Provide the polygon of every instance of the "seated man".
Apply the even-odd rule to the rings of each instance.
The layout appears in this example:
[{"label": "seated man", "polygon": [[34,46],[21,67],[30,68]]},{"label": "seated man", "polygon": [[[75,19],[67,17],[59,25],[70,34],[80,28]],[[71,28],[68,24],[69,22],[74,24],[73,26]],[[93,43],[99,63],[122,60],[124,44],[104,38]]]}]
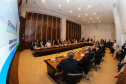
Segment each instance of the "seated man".
[{"label": "seated man", "polygon": [[84,69],[86,66],[90,61],[93,57],[89,52],[89,49],[87,48],[83,48],[82,50],[84,54],[83,58],[78,62],[78,65]]},{"label": "seated man", "polygon": [[74,53],[72,52],[68,52],[67,55],[67,59],[60,60],[62,61],[58,64],[60,65],[57,65],[57,69],[62,69],[63,67],[63,81],[65,81],[67,73],[78,73],[77,64],[77,60],[73,59],[74,55]]},{"label": "seated man", "polygon": [[95,65],[98,64],[99,64],[99,62],[101,55],[101,49],[99,49],[99,46],[96,46],[95,59]]},{"label": "seated man", "polygon": [[44,47],[44,42],[42,40],[40,43],[40,47]]},{"label": "seated man", "polygon": [[71,41],[71,44],[73,44],[73,38]]},{"label": "seated man", "polygon": [[33,50],[35,45],[35,42],[33,40],[30,45],[30,49]]},{"label": "seated man", "polygon": [[45,45],[45,46],[50,47],[51,47],[51,44],[49,39],[48,41]]},{"label": "seated man", "polygon": [[59,40],[59,38],[55,43],[56,45],[60,45],[61,43]]},{"label": "seated man", "polygon": [[53,46],[57,45],[56,44],[54,39],[51,44]]},{"label": "seated man", "polygon": [[68,40],[68,44],[71,44],[70,39]]}]

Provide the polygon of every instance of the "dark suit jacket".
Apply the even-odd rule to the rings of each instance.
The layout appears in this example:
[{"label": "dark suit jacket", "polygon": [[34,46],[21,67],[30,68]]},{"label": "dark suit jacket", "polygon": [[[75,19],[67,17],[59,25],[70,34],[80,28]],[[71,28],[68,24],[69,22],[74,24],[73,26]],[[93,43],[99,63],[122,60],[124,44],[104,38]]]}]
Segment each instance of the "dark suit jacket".
[{"label": "dark suit jacket", "polygon": [[58,45],[62,43],[60,41],[56,41],[55,44]]},{"label": "dark suit jacket", "polygon": [[78,73],[77,64],[77,60],[69,58],[65,59],[61,60],[62,61],[58,64],[60,65],[57,65],[57,69],[59,69],[63,68],[63,74],[64,78],[67,74],[68,73]]},{"label": "dark suit jacket", "polygon": [[95,64],[98,64],[99,59],[100,61],[101,53],[101,49],[98,49],[95,53]]},{"label": "dark suit jacket", "polygon": [[86,64],[87,66],[90,61],[91,59],[92,61],[93,55],[94,54],[88,53],[86,54],[85,55],[78,63],[79,66],[83,68],[87,67],[86,66]]}]

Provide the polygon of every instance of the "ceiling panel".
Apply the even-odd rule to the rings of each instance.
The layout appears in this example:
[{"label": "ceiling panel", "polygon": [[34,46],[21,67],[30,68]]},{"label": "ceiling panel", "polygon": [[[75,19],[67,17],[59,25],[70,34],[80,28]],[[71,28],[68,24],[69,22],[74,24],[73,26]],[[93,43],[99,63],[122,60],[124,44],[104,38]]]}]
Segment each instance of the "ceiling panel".
[{"label": "ceiling panel", "polygon": [[[113,10],[113,3],[117,3],[117,0],[26,0],[28,1],[27,4],[25,0],[23,0],[22,7],[22,9],[25,9],[27,11],[32,11],[36,10],[40,12],[40,13],[44,13],[41,11],[47,11],[58,14],[62,16],[76,20],[76,21],[81,23],[84,24],[97,24],[102,23],[107,24],[114,23],[112,8]],[[60,4],[60,8],[59,6]],[[71,11],[73,12],[70,12]]]}]

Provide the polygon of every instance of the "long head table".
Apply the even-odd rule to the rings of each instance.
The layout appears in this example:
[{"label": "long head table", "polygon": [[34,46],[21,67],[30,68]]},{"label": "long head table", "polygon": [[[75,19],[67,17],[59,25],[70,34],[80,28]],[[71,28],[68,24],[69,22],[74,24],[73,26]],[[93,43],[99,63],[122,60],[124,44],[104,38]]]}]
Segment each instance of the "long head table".
[{"label": "long head table", "polygon": [[70,45],[64,46],[60,46],[46,47],[42,48],[40,47],[36,49],[34,49],[34,55],[35,57],[49,54],[56,53],[64,51],[73,49],[82,47],[86,46],[90,46],[94,44],[92,43],[82,43],[78,44]]},{"label": "long head table", "polygon": [[[56,72],[57,73],[58,73],[62,71],[63,70],[59,70],[56,68],[59,63],[59,61],[60,63],[62,59],[66,59],[66,56],[61,56],[56,58],[57,60],[57,62],[52,62],[54,61],[50,59],[44,60],[47,65],[47,71],[49,75],[53,78],[54,78]],[[80,51],[77,55],[77,52],[74,53],[74,58],[72,58],[78,60],[82,59],[82,58],[84,55],[82,51]]]}]

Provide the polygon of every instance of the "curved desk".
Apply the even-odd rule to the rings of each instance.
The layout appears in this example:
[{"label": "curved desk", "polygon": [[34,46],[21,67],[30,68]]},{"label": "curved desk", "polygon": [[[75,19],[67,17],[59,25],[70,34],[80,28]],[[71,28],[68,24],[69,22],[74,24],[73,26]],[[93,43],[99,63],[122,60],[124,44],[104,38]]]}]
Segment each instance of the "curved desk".
[{"label": "curved desk", "polygon": [[70,45],[64,46],[58,46],[48,47],[40,48],[40,47],[36,49],[34,49],[34,56],[36,57],[40,56],[45,55],[56,53],[62,52],[65,51],[74,49],[86,46],[90,46],[94,44],[92,43],[81,43],[79,44]]}]

